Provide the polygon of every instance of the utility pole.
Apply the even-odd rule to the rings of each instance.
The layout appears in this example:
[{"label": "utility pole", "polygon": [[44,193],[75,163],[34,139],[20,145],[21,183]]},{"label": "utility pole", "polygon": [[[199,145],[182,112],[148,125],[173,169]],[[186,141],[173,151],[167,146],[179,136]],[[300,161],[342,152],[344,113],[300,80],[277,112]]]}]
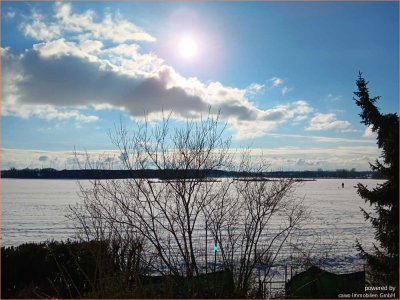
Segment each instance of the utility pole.
[{"label": "utility pole", "polygon": [[286,284],[288,280],[287,279],[288,272],[287,267],[287,265],[285,265],[285,280],[284,278],[285,284]]},{"label": "utility pole", "polygon": [[214,274],[216,271],[216,262],[218,247],[217,242],[215,239],[214,252]]},{"label": "utility pole", "polygon": [[208,261],[207,257],[208,253],[208,222],[206,218],[205,238],[205,260],[206,274],[208,274]]}]

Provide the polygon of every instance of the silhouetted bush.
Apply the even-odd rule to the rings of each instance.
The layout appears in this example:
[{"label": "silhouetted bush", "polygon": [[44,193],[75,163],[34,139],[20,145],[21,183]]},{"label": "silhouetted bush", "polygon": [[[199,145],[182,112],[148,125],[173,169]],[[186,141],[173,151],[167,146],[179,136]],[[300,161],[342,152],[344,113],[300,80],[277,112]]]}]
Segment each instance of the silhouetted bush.
[{"label": "silhouetted bush", "polygon": [[57,242],[53,241],[45,243],[29,243],[14,247],[1,248],[2,275],[1,280],[2,287],[1,298],[186,298],[190,295],[200,298],[228,298],[232,296],[233,286],[233,278],[231,273],[223,271],[198,276],[191,279],[177,276],[153,276],[140,274],[141,270],[136,270],[136,274],[123,270],[115,256],[115,249],[105,242],[92,241],[88,242]]},{"label": "silhouetted bush", "polygon": [[[17,247],[1,248],[2,274],[2,298],[38,298],[43,297],[72,298],[81,297],[93,289],[98,270],[98,252],[106,248],[105,244],[100,242],[68,242],[52,242],[36,244],[31,243],[21,245]],[[104,256],[108,255],[104,250]]]}]

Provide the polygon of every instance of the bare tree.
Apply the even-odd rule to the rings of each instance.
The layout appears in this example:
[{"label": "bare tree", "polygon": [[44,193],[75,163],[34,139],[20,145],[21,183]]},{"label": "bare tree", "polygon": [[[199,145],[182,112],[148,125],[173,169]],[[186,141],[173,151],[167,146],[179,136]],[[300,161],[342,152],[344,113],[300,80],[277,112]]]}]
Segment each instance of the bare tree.
[{"label": "bare tree", "polygon": [[245,154],[239,165],[240,174],[247,174],[246,178],[234,178],[229,189],[229,196],[221,201],[215,201],[213,206],[209,212],[212,226],[211,231],[219,245],[225,268],[229,270],[234,274],[235,286],[235,295],[242,297],[246,297],[254,284],[255,268],[262,265],[267,268],[264,277],[266,277],[286,241],[305,219],[307,215],[305,208],[292,194],[296,183],[294,179],[267,179],[260,176],[268,166],[262,161],[257,161],[257,167],[253,166],[249,156]]},{"label": "bare tree", "polygon": [[[146,255],[140,256],[141,264],[153,273],[177,275],[189,279],[208,271],[208,237],[219,246],[223,268],[233,272],[236,296],[247,296],[255,268],[260,264],[272,263],[290,234],[297,228],[304,217],[304,208],[291,197],[295,182],[289,179],[266,180],[261,177],[267,165],[258,163],[257,170],[252,167],[250,155],[245,155],[238,161],[230,149],[230,139],[225,138],[225,126],[219,122],[218,116],[208,115],[206,119],[186,121],[184,126],[171,130],[168,117],[164,117],[161,122],[154,124],[147,120],[137,124],[131,133],[121,123],[110,136],[112,141],[119,149],[124,167],[131,172],[132,178],[120,180],[93,180],[89,186],[81,186],[82,204],[72,209],[73,215],[86,238],[104,239],[119,244],[123,241],[140,241],[141,249],[147,248]],[[218,170],[235,170],[238,175],[253,176],[242,179],[233,177],[217,180],[208,177]],[[163,177],[159,179],[150,178],[154,169]],[[196,295],[194,286],[192,294]]]}]

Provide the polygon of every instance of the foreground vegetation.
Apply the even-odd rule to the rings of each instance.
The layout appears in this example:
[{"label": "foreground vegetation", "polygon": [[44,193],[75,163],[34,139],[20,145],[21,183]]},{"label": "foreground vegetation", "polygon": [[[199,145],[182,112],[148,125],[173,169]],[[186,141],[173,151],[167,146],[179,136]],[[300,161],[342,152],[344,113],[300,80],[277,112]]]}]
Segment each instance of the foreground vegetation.
[{"label": "foreground vegetation", "polygon": [[[187,298],[190,291],[190,296],[200,298],[226,298],[233,297],[233,283],[232,274],[226,271],[214,272],[187,280],[187,278],[176,276],[161,276],[149,275],[146,269],[138,268],[137,259],[137,254],[130,251],[126,252],[127,260],[123,263],[117,249],[110,248],[105,242],[68,242],[52,242],[36,244],[32,243],[1,249],[2,273],[2,298]],[[122,265],[126,263],[130,266]]]},{"label": "foreground vegetation", "polygon": [[[78,237],[83,241],[107,241],[110,248],[116,249],[126,271],[128,266],[126,253],[136,253],[139,268],[145,268],[153,273],[176,278],[184,278],[189,282],[217,269],[217,263],[233,277],[233,293],[236,297],[245,298],[253,294],[257,267],[266,266],[265,277],[269,273],[281,250],[300,229],[308,214],[301,200],[293,194],[298,182],[289,178],[274,180],[259,180],[269,167],[261,158],[253,159],[247,151],[239,152],[230,148],[230,140],[224,132],[225,124],[221,124],[217,115],[210,114],[203,119],[189,120],[178,128],[171,128],[168,116],[154,125],[146,121],[133,124],[133,130],[129,130],[121,123],[110,136],[119,151],[124,168],[137,176],[119,180],[93,180],[80,185],[82,202],[70,208],[69,218],[76,224]],[[99,158],[77,156],[77,162],[88,169],[113,170],[112,164]],[[208,174],[223,169],[240,175],[221,180],[209,180]],[[155,170],[160,174],[179,174],[178,178],[171,180],[155,180],[146,176],[149,169]],[[188,288],[186,296],[198,297],[197,288]],[[248,174],[246,179],[241,178],[240,174]]]},{"label": "foreground vegetation", "polygon": [[381,158],[370,164],[372,170],[378,173],[387,180],[373,189],[369,189],[361,183],[357,186],[359,195],[374,208],[374,212],[370,213],[362,209],[365,219],[372,223],[377,244],[374,247],[373,251],[366,251],[361,243],[357,241],[357,246],[362,257],[366,259],[371,270],[371,284],[376,285],[390,285],[395,286],[398,292],[399,274],[399,116],[395,113],[384,114],[380,112],[376,104],[380,97],[370,97],[367,83],[360,73],[356,82],[358,89],[354,94],[356,103],[362,110],[360,114],[363,124],[370,127],[372,131],[377,134],[377,145],[382,151]]}]

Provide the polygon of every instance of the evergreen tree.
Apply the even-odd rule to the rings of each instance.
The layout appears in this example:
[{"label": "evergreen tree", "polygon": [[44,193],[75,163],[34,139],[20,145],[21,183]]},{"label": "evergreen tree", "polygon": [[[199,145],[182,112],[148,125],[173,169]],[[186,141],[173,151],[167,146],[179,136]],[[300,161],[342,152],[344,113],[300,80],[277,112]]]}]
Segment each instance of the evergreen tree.
[{"label": "evergreen tree", "polygon": [[357,241],[357,245],[361,256],[367,260],[371,277],[371,283],[376,284],[398,286],[398,275],[399,237],[398,233],[399,221],[399,209],[398,205],[399,199],[399,119],[396,113],[382,114],[374,103],[381,98],[377,97],[370,98],[367,86],[368,82],[364,81],[361,71],[356,82],[358,89],[354,94],[358,97],[353,98],[358,106],[363,110],[360,114],[362,119],[362,123],[368,126],[377,134],[377,143],[382,152],[380,160],[376,159],[375,163],[370,165],[372,170],[377,172],[387,180],[383,183],[377,185],[374,189],[369,189],[360,182],[357,186],[359,195],[374,208],[374,213],[369,213],[362,209],[365,219],[370,221],[374,229],[375,238],[379,244],[374,244],[373,251],[369,252],[365,250],[361,244]]}]

